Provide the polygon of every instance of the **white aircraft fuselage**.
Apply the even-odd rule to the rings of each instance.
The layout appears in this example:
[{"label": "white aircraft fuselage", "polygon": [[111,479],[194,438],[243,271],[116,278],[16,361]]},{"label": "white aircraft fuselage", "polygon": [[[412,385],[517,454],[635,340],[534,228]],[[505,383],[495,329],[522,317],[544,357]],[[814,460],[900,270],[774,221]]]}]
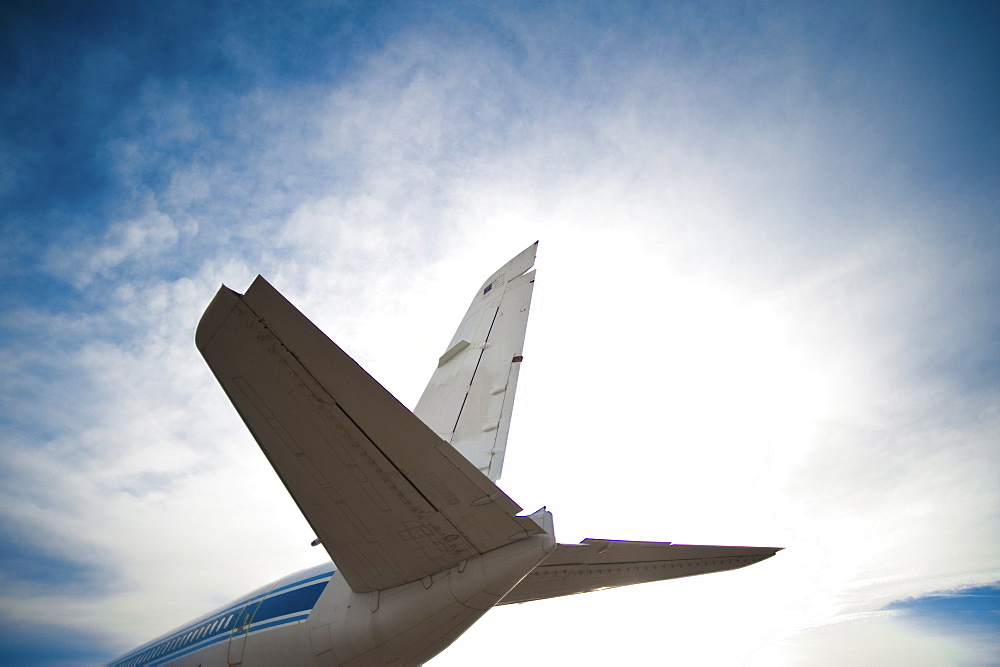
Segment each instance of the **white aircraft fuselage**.
[{"label": "white aircraft fuselage", "polygon": [[556,548],[554,539],[548,533],[522,540],[456,566],[425,581],[418,580],[389,590],[356,594],[329,564],[319,565],[291,574],[209,613],[149,643],[112,663],[114,667],[167,664],[180,666],[211,665],[341,665],[422,664],[447,647],[493,606],[518,582]]}]

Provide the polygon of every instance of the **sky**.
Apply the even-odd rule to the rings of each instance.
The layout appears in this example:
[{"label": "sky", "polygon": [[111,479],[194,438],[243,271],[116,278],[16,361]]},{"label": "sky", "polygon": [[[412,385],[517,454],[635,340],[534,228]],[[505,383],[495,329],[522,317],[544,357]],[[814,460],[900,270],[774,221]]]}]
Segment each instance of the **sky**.
[{"label": "sky", "polygon": [[193,346],[197,320],[222,282],[241,292],[261,273],[406,405],[413,407],[479,283],[519,251],[539,239],[538,274],[501,487],[528,511],[547,505],[561,543],[600,538],[785,547],[776,557],[742,570],[494,609],[431,664],[437,666],[571,660],[576,664],[1000,665],[1000,11],[995,3],[519,2],[7,2],[0,15],[0,663],[68,666],[100,663],[263,584],[325,559],[307,525]]}]

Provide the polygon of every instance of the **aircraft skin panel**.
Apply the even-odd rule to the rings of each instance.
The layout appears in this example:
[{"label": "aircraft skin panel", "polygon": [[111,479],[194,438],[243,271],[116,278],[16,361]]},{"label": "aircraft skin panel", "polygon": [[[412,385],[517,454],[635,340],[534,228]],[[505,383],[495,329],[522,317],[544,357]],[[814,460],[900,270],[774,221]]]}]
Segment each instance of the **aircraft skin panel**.
[{"label": "aircraft skin panel", "polygon": [[768,547],[716,546],[702,545],[677,545],[669,543],[586,539],[579,545],[559,544],[552,554],[503,598],[499,604],[510,604],[588,592],[622,586],[738,569],[771,557],[781,549]]},{"label": "aircraft skin panel", "polygon": [[522,509],[393,397],[262,278],[258,277],[243,297],[223,286],[200,323],[195,341],[221,385],[351,588],[357,591],[383,590],[437,573],[461,561],[541,531],[529,518],[512,516]]},{"label": "aircraft skin panel", "polygon": [[496,481],[501,475],[519,368],[521,361],[535,274],[530,270],[537,252],[537,241],[490,276],[478,290],[466,314],[448,346],[414,411],[430,428],[460,452],[492,480]]}]

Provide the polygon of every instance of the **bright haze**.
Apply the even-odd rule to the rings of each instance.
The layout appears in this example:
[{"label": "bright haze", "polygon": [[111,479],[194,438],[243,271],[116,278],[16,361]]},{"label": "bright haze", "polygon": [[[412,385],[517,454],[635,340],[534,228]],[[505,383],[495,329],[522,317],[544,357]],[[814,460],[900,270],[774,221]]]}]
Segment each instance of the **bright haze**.
[{"label": "bright haze", "polygon": [[993,3],[482,3],[152,3],[7,3],[0,20],[0,663],[77,664],[102,661],[291,571],[327,557],[193,345],[198,318],[221,283],[242,292],[260,272],[407,406],[414,405],[477,287],[495,269],[538,238],[537,278],[502,486],[527,512],[548,505],[561,543],[601,538],[785,547],[777,556],[748,569],[495,609],[431,664],[445,666],[571,661],[575,664],[994,664],[1000,652],[1000,230],[1000,13]]}]

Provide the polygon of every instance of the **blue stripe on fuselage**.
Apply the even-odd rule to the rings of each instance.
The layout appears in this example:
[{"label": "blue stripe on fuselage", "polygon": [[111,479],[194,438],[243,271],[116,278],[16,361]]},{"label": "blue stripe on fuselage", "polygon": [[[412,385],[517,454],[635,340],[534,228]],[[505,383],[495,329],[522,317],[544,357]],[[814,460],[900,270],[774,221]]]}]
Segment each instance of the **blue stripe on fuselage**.
[{"label": "blue stripe on fuselage", "polygon": [[229,639],[237,622],[241,620],[237,613],[247,609],[252,616],[252,624],[244,630],[249,634],[259,630],[268,629],[305,620],[329,582],[335,570],[302,579],[244,599],[230,605],[207,618],[191,624],[157,641],[134,651],[111,663],[109,667],[137,667],[141,665],[157,665],[177,658]]},{"label": "blue stripe on fuselage", "polygon": [[320,595],[325,588],[328,582],[324,581],[274,596],[268,596],[259,606],[253,617],[253,626],[263,621],[313,608]]}]

